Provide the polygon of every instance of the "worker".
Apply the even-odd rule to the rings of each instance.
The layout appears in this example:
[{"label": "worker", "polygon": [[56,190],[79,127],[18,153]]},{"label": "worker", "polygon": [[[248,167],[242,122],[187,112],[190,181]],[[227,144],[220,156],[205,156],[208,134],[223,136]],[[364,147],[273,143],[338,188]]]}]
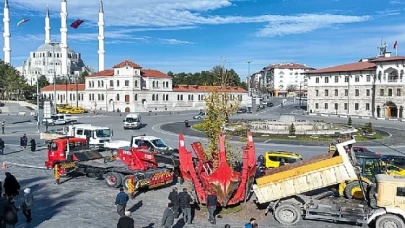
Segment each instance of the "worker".
[{"label": "worker", "polygon": [[184,121],[185,125],[186,128],[190,127],[188,120],[186,120]]},{"label": "worker", "polygon": [[29,223],[32,221],[31,208],[32,210],[33,204],[33,196],[30,188],[26,188],[25,190],[24,188],[24,198],[22,203],[20,209],[22,209],[22,212],[26,218],[26,222]]},{"label": "worker", "polygon": [[263,155],[260,155],[257,160],[258,165],[259,167],[264,166],[265,166],[265,159]]},{"label": "worker", "polygon": [[175,217],[174,205],[171,203],[169,203],[167,208],[166,208],[162,217],[161,226],[161,227],[166,228],[171,228],[173,226]]},{"label": "worker", "polygon": [[179,199],[178,188],[176,187],[174,187],[172,191],[171,193],[170,191],[168,198],[173,205],[173,210],[175,214],[175,218],[178,218],[179,216]]},{"label": "worker", "polygon": [[187,188],[183,188],[183,192],[179,193],[179,205],[183,214],[184,218],[184,222],[190,224],[192,223],[191,206],[191,205],[193,202],[193,201],[187,190]]},{"label": "worker", "polygon": [[212,224],[216,224],[215,213],[217,205],[218,204],[217,197],[214,192],[215,191],[210,190],[207,198],[207,202],[208,214],[209,215],[208,220]]},{"label": "worker", "polygon": [[5,121],[2,121],[2,134],[5,134]]},{"label": "worker", "polygon": [[127,203],[129,199],[128,195],[124,192],[124,188],[121,187],[120,190],[121,191],[117,194],[115,204],[117,208],[117,213],[122,217],[126,215],[124,214]]},{"label": "worker", "polygon": [[4,140],[3,142],[2,138],[0,138],[0,155],[4,155],[4,151],[5,145]]},{"label": "worker", "polygon": [[0,227],[4,227],[5,224],[4,223],[5,217],[7,212],[9,208],[9,203],[6,197],[2,196],[0,196]]},{"label": "worker", "polygon": [[129,216],[131,216],[131,212],[129,211],[125,211],[124,216],[120,217],[119,222],[118,220],[117,228],[132,228],[136,227],[134,225],[134,219]]},{"label": "worker", "polygon": [[253,228],[258,227],[257,222],[256,224],[256,219],[255,218],[251,218],[249,223],[247,223],[245,224],[245,228]]},{"label": "worker", "polygon": [[283,159],[281,159],[279,163],[279,165],[280,167],[285,165],[285,160]]},{"label": "worker", "polygon": [[34,138],[31,138],[30,142],[31,152],[35,152],[36,150],[36,142]]},{"label": "worker", "polygon": [[4,186],[5,193],[7,197],[12,198],[18,195],[19,195],[20,185],[16,179],[10,172],[6,172],[5,174],[6,178],[5,177],[3,188]]},{"label": "worker", "polygon": [[25,149],[26,149],[28,142],[28,140],[26,134],[22,134],[24,135],[20,138],[20,146]]}]

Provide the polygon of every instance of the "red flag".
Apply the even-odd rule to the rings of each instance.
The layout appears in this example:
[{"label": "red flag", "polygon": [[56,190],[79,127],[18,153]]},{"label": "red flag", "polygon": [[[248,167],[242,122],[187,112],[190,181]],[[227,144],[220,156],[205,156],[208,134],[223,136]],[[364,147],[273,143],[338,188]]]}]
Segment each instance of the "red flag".
[{"label": "red flag", "polygon": [[393,48],[396,49],[397,47],[397,41],[395,41]]},{"label": "red flag", "polygon": [[79,20],[74,21],[70,26],[74,28],[75,29],[76,29],[85,21],[83,20],[77,19]]}]

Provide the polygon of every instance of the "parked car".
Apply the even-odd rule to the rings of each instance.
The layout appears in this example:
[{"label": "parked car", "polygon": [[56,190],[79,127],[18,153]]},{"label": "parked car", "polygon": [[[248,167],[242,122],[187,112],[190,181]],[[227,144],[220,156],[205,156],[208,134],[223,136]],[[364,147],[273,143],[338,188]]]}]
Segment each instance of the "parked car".
[{"label": "parked car", "polygon": [[247,113],[247,109],[245,108],[239,108],[237,111],[237,113],[241,114],[242,113]]},{"label": "parked car", "polygon": [[201,112],[196,115],[194,117],[193,115],[193,119],[201,119],[206,118],[206,113],[205,112]]}]

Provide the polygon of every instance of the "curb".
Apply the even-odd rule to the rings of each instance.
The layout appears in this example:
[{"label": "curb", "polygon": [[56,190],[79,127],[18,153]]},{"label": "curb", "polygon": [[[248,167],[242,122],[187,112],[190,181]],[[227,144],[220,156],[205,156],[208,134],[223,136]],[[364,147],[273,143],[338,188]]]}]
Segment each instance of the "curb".
[{"label": "curb", "polygon": [[345,118],[349,118],[349,117],[353,119],[368,119],[379,120],[396,121],[405,122],[405,118],[391,118],[375,117],[367,116],[349,115],[339,115],[335,114],[319,113],[309,113],[306,115],[311,116],[315,116],[328,117]]}]

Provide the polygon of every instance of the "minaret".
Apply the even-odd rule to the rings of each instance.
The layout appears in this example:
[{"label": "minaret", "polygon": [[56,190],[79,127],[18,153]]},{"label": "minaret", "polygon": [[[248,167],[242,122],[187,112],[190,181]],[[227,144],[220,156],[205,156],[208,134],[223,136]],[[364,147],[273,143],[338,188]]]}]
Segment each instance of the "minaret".
[{"label": "minaret", "polygon": [[50,34],[51,30],[50,23],[49,10],[48,5],[46,9],[45,26],[45,43],[47,44],[51,43],[51,36]]},{"label": "minaret", "polygon": [[104,47],[104,41],[105,37],[104,36],[104,16],[103,3],[104,2],[100,1],[99,14],[99,18],[98,22],[99,32],[98,39],[99,43],[98,56],[98,70],[99,72],[104,70],[105,60],[104,56],[105,52]]},{"label": "minaret", "polygon": [[60,46],[61,50],[61,71],[62,77],[68,77],[68,71],[67,67],[68,61],[68,54],[67,50],[68,46],[67,41],[67,31],[68,33],[67,24],[67,14],[68,16],[67,9],[67,4],[66,0],[62,0],[61,3],[61,11],[60,15],[61,19],[61,26],[60,30],[61,36]]},{"label": "minaret", "polygon": [[11,64],[11,53],[10,36],[11,38],[10,29],[10,20],[9,9],[8,0],[5,0],[4,9],[4,15],[3,19],[4,25],[4,31],[3,35],[4,41],[4,49],[3,47],[4,55],[4,62],[10,64]]}]

